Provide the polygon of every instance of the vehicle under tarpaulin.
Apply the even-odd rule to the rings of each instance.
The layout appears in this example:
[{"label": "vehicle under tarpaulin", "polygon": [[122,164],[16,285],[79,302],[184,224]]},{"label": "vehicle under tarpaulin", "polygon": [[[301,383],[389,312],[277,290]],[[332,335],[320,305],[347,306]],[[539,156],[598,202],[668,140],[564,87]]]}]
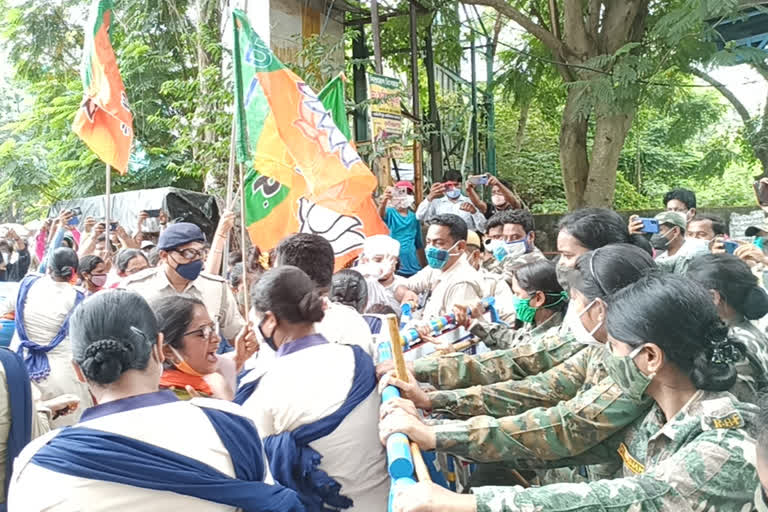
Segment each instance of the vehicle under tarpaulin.
[{"label": "vehicle under tarpaulin", "polygon": [[[199,225],[210,241],[213,237],[219,218],[218,206],[213,196],[197,192],[170,187],[124,192],[111,195],[110,220],[119,222],[121,226],[132,232],[136,231],[138,214],[142,211],[147,210],[163,209],[168,215],[168,219],[173,222],[190,222]],[[90,197],[61,201],[53,205],[49,211],[49,217],[55,217],[64,209],[79,207],[83,210],[79,219],[81,227],[88,216],[101,220],[105,217],[105,195]],[[150,218],[145,223],[144,232],[159,232],[158,219]]]}]

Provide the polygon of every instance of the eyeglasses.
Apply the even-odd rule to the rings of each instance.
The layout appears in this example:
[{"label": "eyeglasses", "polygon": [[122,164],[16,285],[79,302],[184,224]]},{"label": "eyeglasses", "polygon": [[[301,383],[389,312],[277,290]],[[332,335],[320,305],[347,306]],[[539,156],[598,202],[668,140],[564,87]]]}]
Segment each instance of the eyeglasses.
[{"label": "eyeglasses", "polygon": [[194,260],[203,259],[205,255],[205,249],[198,250],[189,248],[182,250],[175,250],[174,252],[182,255],[185,259],[190,260]]},{"label": "eyeglasses", "polygon": [[184,336],[188,336],[195,335],[200,336],[205,339],[211,339],[217,331],[216,325],[212,323],[213,324],[205,325],[198,329],[184,333],[183,337]]}]

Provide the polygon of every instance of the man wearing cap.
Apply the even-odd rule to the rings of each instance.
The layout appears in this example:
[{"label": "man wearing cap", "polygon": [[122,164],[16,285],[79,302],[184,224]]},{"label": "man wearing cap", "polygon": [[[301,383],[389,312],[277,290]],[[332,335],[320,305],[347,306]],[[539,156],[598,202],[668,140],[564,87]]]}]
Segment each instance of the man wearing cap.
[{"label": "man wearing cap", "polygon": [[395,311],[399,311],[401,305],[394,295],[395,288],[405,280],[395,274],[400,252],[400,243],[391,237],[384,235],[373,235],[365,240],[359,261],[359,265],[355,268],[365,277],[368,288],[368,300],[366,309],[377,304],[383,304],[392,307]]},{"label": "man wearing cap", "polygon": [[158,244],[161,261],[160,265],[127,277],[121,287],[140,293],[148,302],[165,297],[183,293],[199,299],[204,303],[212,319],[219,324],[222,333],[226,339],[233,341],[245,323],[238,310],[237,303],[226,281],[221,277],[201,272],[203,265],[205,236],[197,225],[189,223],[176,223],[168,227],[160,236]]},{"label": "man wearing cap", "polygon": [[145,255],[147,255],[156,247],[155,243],[150,240],[145,240],[141,242],[140,249]]},{"label": "man wearing cap", "polygon": [[389,228],[391,237],[399,243],[399,254],[400,266],[397,272],[399,276],[410,277],[423,268],[425,260],[423,243],[420,223],[412,209],[414,202],[414,187],[410,182],[401,181],[386,190],[382,196],[379,208],[379,214]]},{"label": "man wearing cap", "polygon": [[658,214],[655,218],[659,224],[659,232],[652,235],[650,240],[651,244],[656,251],[663,251],[656,255],[655,261],[661,270],[680,274],[684,274],[691,260],[698,255],[709,251],[709,242],[699,238],[685,238],[687,218],[683,213],[675,211],[666,211]]},{"label": "man wearing cap", "polygon": [[682,248],[685,242],[686,222],[686,218],[684,214],[676,211],[665,211],[658,214],[655,218],[658,222],[659,226],[659,232],[652,235],[650,241],[653,248],[659,252],[656,256],[657,261],[675,256]]}]

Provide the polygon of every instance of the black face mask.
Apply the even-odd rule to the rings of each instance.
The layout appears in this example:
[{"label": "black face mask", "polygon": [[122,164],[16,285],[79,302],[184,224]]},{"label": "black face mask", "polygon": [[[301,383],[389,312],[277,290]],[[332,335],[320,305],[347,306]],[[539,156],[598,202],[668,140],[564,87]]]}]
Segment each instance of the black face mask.
[{"label": "black face mask", "polygon": [[[663,251],[668,249],[672,239],[667,238],[666,234],[656,233],[651,236],[650,241],[651,246],[655,249]],[[667,232],[668,235],[671,232]]]},{"label": "black face mask", "polygon": [[265,320],[266,319],[262,319],[258,326],[258,329],[264,342],[274,351],[277,352],[278,348],[274,342],[274,331],[271,337],[266,336],[263,331],[262,326]]}]

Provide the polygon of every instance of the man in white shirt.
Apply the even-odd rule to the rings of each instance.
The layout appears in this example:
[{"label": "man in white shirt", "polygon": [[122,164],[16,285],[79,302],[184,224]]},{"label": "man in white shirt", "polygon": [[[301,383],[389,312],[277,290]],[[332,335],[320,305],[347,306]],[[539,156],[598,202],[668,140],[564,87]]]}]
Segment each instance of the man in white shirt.
[{"label": "man in white shirt", "polygon": [[[335,256],[331,244],[324,238],[316,234],[298,233],[290,236],[282,240],[275,249],[276,266],[292,265],[301,269],[312,279],[322,295],[327,296],[330,290],[334,268]],[[323,320],[316,325],[316,330],[331,342],[361,346],[369,355],[374,356],[373,338],[367,323],[355,309],[341,304],[326,301],[327,306]],[[266,345],[262,343],[260,351],[264,351]]]},{"label": "man in white shirt", "polygon": [[359,265],[355,268],[365,277],[368,288],[368,301],[366,309],[377,304],[383,304],[389,306],[397,312],[400,308],[400,304],[394,296],[395,289],[406,279],[395,274],[400,252],[400,242],[386,235],[373,235],[365,240],[359,261]]},{"label": "man in white shirt", "polygon": [[474,231],[485,232],[485,224],[486,220],[484,214],[477,209],[468,198],[461,193],[462,175],[457,171],[447,171],[444,176],[443,182],[433,184],[428,195],[417,208],[416,217],[420,222],[428,223],[437,215],[452,214],[461,218],[466,225],[467,229]]},{"label": "man in white shirt", "polygon": [[455,304],[468,304],[483,298],[482,277],[468,261],[465,253],[468,232],[466,223],[458,216],[449,214],[435,216],[431,221],[426,238],[426,257],[429,266],[406,280],[396,291],[396,296],[404,301],[417,299],[416,294],[427,292],[431,293],[423,309],[422,319],[428,319],[450,313]]}]

